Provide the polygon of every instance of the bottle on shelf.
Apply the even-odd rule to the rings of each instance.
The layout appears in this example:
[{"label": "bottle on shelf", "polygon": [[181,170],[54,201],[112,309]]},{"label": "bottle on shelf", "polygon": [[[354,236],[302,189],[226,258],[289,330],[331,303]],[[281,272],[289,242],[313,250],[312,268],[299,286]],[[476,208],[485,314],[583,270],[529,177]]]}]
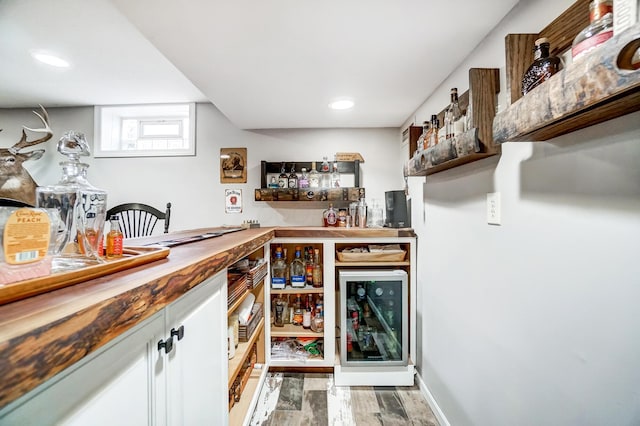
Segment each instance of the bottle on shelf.
[{"label": "bottle on shelf", "polygon": [[283,260],[286,266],[285,269],[285,283],[288,284],[291,282],[290,279],[290,274],[288,251],[286,247],[283,247]]},{"label": "bottle on shelf", "polygon": [[272,176],[269,184],[268,185],[269,188],[273,188],[277,189],[279,187],[278,185],[278,181],[277,181],[275,176]]},{"label": "bottle on shelf", "polygon": [[323,214],[323,223],[324,227],[333,227],[337,226],[337,224],[338,218],[337,220],[338,213],[334,208],[332,203],[330,203],[329,208],[324,211]]},{"label": "bottle on shelf", "polygon": [[277,296],[274,300],[274,313],[275,311],[274,320],[274,326],[279,327],[283,327],[284,325],[284,303],[282,299],[278,297]]},{"label": "bottle on shelf", "polygon": [[581,57],[599,45],[610,39],[613,35],[613,4],[612,0],[592,0],[589,6],[590,14],[590,24],[577,34],[573,42],[571,52],[574,61]]},{"label": "bottle on shelf", "polygon": [[309,188],[320,188],[320,175],[316,168],[316,161],[312,162],[312,167],[309,173]]},{"label": "bottle on shelf", "polygon": [[302,301],[301,298],[300,294],[296,294],[293,305],[293,318],[291,322],[294,325],[298,325],[298,326],[302,325],[303,317]]},{"label": "bottle on shelf", "polygon": [[555,56],[550,56],[550,45],[547,38],[540,38],[535,41],[534,56],[534,60],[523,76],[522,81],[522,94],[524,95],[548,79],[559,71],[560,67],[560,59]]},{"label": "bottle on shelf", "polygon": [[313,247],[305,247],[305,261],[306,281],[306,285],[313,285],[313,275],[314,261],[315,263],[313,252]]},{"label": "bottle on shelf", "polygon": [[290,282],[292,287],[296,287],[300,288],[305,286],[306,276],[306,272],[304,264],[301,258],[301,248],[298,246],[296,246],[295,251],[295,256],[290,265]]},{"label": "bottle on shelf", "polygon": [[435,114],[434,113],[431,117],[430,133],[429,134],[428,148],[432,148],[436,146],[439,142],[438,137],[439,120]]},{"label": "bottle on shelf", "polygon": [[275,254],[275,259],[272,265],[271,282],[272,288],[277,289],[284,289],[286,285],[286,279],[285,272],[287,268],[285,262],[283,258],[282,248],[277,246]]},{"label": "bottle on shelf", "polygon": [[298,188],[298,184],[299,180],[297,174],[295,170],[295,163],[293,163],[291,167],[291,169],[290,173],[288,177],[288,188],[294,188],[292,189]]},{"label": "bottle on shelf", "polygon": [[122,257],[123,253],[123,234],[120,229],[120,226],[117,215],[112,215],[110,218],[110,230],[107,235],[106,254],[106,258],[117,258]]},{"label": "bottle on shelf", "polygon": [[298,181],[298,187],[302,189],[310,188],[309,187],[309,175],[306,168],[302,168],[301,171],[301,175]]},{"label": "bottle on shelf", "polygon": [[327,156],[324,156],[323,159],[320,172],[320,180],[321,178],[320,186],[323,188],[330,188],[331,186],[331,180],[330,167]]},{"label": "bottle on shelf", "polygon": [[448,139],[454,138],[464,132],[464,123],[459,105],[457,88],[452,88],[450,93],[451,101],[445,112],[445,138]]},{"label": "bottle on shelf", "polygon": [[323,286],[323,280],[322,265],[320,261],[320,256],[319,249],[314,249],[315,258],[314,256],[313,272],[313,276],[312,287],[319,288]]},{"label": "bottle on shelf", "polygon": [[285,165],[283,161],[281,168],[281,172],[278,178],[278,187],[282,189],[288,187],[288,176],[286,172]]},{"label": "bottle on shelf", "polygon": [[331,187],[335,188],[339,188],[341,186],[340,181],[340,175],[338,165],[337,157],[334,155],[334,160],[332,164],[331,179]]},{"label": "bottle on shelf", "polygon": [[428,139],[430,132],[430,122],[428,121],[424,121],[422,127],[423,129],[417,143],[417,151],[421,151],[427,149],[428,145]]}]

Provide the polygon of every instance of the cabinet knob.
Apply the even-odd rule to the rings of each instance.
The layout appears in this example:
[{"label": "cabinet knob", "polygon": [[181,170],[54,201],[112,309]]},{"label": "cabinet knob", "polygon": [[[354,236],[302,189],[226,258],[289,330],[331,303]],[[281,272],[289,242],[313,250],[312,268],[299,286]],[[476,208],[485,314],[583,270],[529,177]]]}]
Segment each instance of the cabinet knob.
[{"label": "cabinet knob", "polygon": [[159,351],[163,349],[163,347],[166,354],[167,354],[172,351],[173,347],[173,337],[169,337],[166,341],[162,340],[159,341],[157,347]]},{"label": "cabinet knob", "polygon": [[172,337],[176,336],[178,341],[182,339],[184,336],[184,327],[182,324],[177,330],[174,328],[172,328],[170,333]]}]

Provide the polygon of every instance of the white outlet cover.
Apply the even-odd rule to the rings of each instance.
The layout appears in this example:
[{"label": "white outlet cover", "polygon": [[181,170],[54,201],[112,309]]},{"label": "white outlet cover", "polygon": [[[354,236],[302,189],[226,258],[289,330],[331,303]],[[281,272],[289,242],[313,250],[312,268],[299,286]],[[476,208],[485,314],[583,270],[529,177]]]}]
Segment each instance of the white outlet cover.
[{"label": "white outlet cover", "polygon": [[501,213],[500,192],[495,192],[493,193],[487,193],[487,223],[491,225],[501,225]]}]

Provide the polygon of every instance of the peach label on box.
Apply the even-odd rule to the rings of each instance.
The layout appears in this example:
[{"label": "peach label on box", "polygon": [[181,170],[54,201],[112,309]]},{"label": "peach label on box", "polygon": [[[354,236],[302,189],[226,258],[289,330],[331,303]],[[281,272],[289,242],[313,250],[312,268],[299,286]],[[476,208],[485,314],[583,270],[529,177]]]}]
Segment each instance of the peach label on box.
[{"label": "peach label on box", "polygon": [[27,208],[21,208],[12,213],[5,224],[3,243],[6,263],[16,265],[34,262],[40,260],[46,256],[50,240],[50,220],[47,213],[43,210],[39,210]]}]

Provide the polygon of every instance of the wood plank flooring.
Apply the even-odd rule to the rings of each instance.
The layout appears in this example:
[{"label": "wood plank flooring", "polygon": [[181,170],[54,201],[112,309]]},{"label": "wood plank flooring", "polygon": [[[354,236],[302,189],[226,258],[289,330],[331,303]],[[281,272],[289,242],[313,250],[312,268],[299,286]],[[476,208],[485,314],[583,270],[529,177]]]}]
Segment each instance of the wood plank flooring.
[{"label": "wood plank flooring", "polygon": [[327,426],[412,425],[439,426],[435,417],[417,386],[403,387],[373,387],[369,386],[351,387],[334,387],[332,374],[288,373],[269,373],[262,390],[250,424],[254,426]]}]

